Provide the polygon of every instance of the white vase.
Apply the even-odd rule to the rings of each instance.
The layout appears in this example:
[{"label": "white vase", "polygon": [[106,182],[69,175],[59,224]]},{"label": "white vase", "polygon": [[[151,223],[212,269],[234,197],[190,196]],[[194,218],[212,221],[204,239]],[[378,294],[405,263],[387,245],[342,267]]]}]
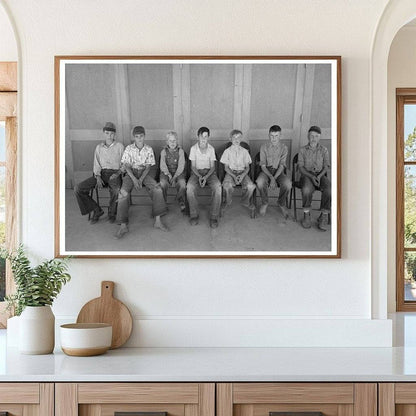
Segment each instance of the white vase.
[{"label": "white vase", "polygon": [[48,354],[53,352],[55,337],[54,331],[55,327],[55,318],[50,306],[27,306],[25,308],[20,316],[19,323],[19,351],[23,354]]}]

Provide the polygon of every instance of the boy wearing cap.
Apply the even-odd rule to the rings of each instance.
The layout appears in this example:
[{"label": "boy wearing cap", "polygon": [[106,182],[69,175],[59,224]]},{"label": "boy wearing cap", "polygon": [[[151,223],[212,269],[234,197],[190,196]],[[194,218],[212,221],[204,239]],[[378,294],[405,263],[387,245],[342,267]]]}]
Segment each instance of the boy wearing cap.
[{"label": "boy wearing cap", "polygon": [[185,155],[183,149],[178,144],[177,133],[173,131],[169,131],[166,136],[167,140],[166,145],[162,150],[160,156],[160,184],[162,188],[165,201],[167,200],[167,190],[169,186],[174,186],[177,190],[177,194],[176,198],[179,203],[181,211],[184,212],[186,207],[185,203],[186,195],[185,164]]},{"label": "boy wearing cap", "polygon": [[243,190],[241,200],[241,204],[246,207],[255,209],[250,200],[256,187],[248,175],[250,165],[252,162],[249,151],[240,145],[243,135],[241,131],[235,129],[230,132],[230,141],[233,144],[224,151],[219,162],[224,163],[225,175],[223,182],[223,187],[225,195],[225,207],[231,205],[233,191],[236,185],[241,185]]},{"label": "boy wearing cap", "polygon": [[310,213],[313,191],[318,190],[322,191],[320,213],[317,225],[319,230],[326,231],[325,224],[328,224],[328,216],[331,206],[331,183],[326,174],[329,169],[330,163],[329,153],[327,149],[319,143],[321,135],[321,129],[317,126],[311,126],[308,132],[308,144],[300,149],[298,157],[298,167],[301,174],[300,184],[301,188],[304,217],[301,223],[304,228],[311,228],[311,220]]},{"label": "boy wearing cap", "polygon": [[115,141],[116,128],[112,122],[107,122],[103,129],[104,142],[100,143],[96,148],[94,153],[93,170],[93,176],[83,181],[75,186],[74,190],[82,216],[94,212],[91,220],[91,224],[95,224],[104,213],[101,207],[91,198],[90,194],[91,190],[97,186],[100,189],[108,186],[110,195],[109,209],[108,214],[109,220],[112,224],[116,219],[117,203],[117,198],[121,185],[121,172],[120,167],[124,148],[123,144]]},{"label": "boy wearing cap", "polygon": [[162,189],[155,179],[148,175],[151,166],[155,165],[155,159],[153,149],[149,146],[144,144],[145,134],[145,129],[141,126],[136,126],[133,130],[134,143],[126,147],[121,160],[122,169],[125,173],[119,194],[118,201],[117,222],[121,226],[116,234],[116,238],[120,238],[128,232],[128,212],[130,205],[130,194],[133,188],[138,190],[144,185],[151,196],[152,202],[152,213],[155,219],[154,227],[168,232],[168,228],[162,222],[160,217],[166,213],[166,204],[163,195]]},{"label": "boy wearing cap", "polygon": [[259,212],[263,217],[266,213],[268,205],[268,185],[272,189],[280,188],[278,200],[278,206],[284,218],[288,219],[288,213],[286,207],[287,196],[292,186],[292,182],[284,173],[288,151],[287,147],[284,143],[280,142],[281,136],[281,127],[277,125],[272,125],[269,130],[269,136],[270,142],[262,145],[260,149],[260,163],[261,171],[257,178],[256,183],[261,199],[261,206]]},{"label": "boy wearing cap", "polygon": [[199,187],[203,188],[206,184],[211,188],[212,196],[210,214],[210,228],[218,228],[218,218],[220,213],[222,190],[220,181],[215,173],[216,161],[215,150],[208,142],[210,132],[207,127],[201,127],[197,132],[198,142],[191,147],[189,158],[191,165],[192,172],[187,184],[187,190],[186,192],[189,205],[190,215],[190,225],[197,225],[199,220],[199,212],[196,192]]}]

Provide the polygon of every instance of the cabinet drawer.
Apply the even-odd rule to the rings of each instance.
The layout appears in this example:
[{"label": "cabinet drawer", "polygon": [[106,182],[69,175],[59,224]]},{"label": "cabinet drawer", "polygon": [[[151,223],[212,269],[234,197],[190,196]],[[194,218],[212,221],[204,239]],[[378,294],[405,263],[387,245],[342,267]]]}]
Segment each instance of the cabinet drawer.
[{"label": "cabinet drawer", "polygon": [[0,403],[13,403],[38,404],[40,399],[39,387],[39,383],[0,383]]},{"label": "cabinet drawer", "polygon": [[215,416],[215,383],[75,383],[58,383],[55,387],[56,416],[113,416],[117,413],[130,412],[141,413],[141,416],[158,416],[157,414],[169,416]]},{"label": "cabinet drawer", "polygon": [[219,383],[217,387],[217,416],[345,416],[377,416],[377,385],[373,383]]},{"label": "cabinet drawer", "polygon": [[412,416],[416,415],[416,383],[379,383],[379,416]]},{"label": "cabinet drawer", "polygon": [[199,400],[199,385],[196,383],[170,383],[166,384],[158,383],[113,383],[109,384],[91,383],[80,383],[78,386],[78,403],[171,403],[198,404]]},{"label": "cabinet drawer", "polygon": [[10,416],[43,415],[41,416],[53,416],[54,410],[54,385],[50,383],[0,383],[0,414],[4,413]]}]

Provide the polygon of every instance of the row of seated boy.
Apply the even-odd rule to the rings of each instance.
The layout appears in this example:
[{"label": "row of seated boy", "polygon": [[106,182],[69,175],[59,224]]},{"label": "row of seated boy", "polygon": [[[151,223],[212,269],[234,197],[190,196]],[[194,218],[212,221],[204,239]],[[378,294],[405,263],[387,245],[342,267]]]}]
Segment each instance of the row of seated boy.
[{"label": "row of seated boy", "polygon": [[[293,183],[285,172],[288,152],[287,146],[281,142],[281,128],[277,124],[269,128],[269,141],[260,148],[260,171],[254,184],[250,176],[250,168],[252,161],[249,151],[241,145],[243,134],[240,130],[231,130],[230,135],[230,146],[225,149],[219,161],[224,168],[225,173],[222,185],[216,173],[217,160],[214,148],[209,144],[210,130],[206,127],[201,127],[197,132],[198,142],[191,147],[189,155],[190,175],[187,179],[186,159],[184,150],[179,146],[177,134],[172,131],[168,132],[166,144],[160,155],[160,167],[159,183],[149,174],[150,168],[156,164],[155,156],[152,148],[145,143],[145,128],[137,125],[132,131],[134,142],[126,147],[115,140],[116,129],[113,123],[107,122],[103,128],[104,142],[97,146],[94,153],[93,176],[76,185],[75,193],[82,215],[92,214],[91,223],[95,224],[105,212],[91,196],[91,189],[108,187],[110,195],[108,216],[111,223],[117,222],[120,226],[114,237],[121,238],[128,232],[129,212],[132,190],[146,187],[152,201],[152,214],[155,220],[154,227],[164,231],[170,231],[161,219],[167,212],[166,202],[168,187],[174,187],[178,190],[176,197],[182,212],[189,211],[190,225],[197,225],[199,221],[199,208],[197,190],[208,186],[211,190],[211,199],[209,222],[211,228],[218,228],[220,215],[231,205],[233,190],[239,184],[242,188],[241,204],[249,209],[253,218],[257,209],[253,200],[253,191],[258,190],[261,201],[258,211],[261,216],[265,216],[268,205],[268,189],[279,189],[278,207],[284,218],[288,217],[286,202]],[[301,174],[300,186],[301,188],[304,217],[301,223],[304,228],[311,228],[310,210],[313,192],[318,189],[322,192],[321,205],[321,213],[317,223],[318,229],[325,232],[331,201],[331,184],[326,174],[329,168],[329,154],[327,149],[318,143],[322,132],[318,126],[312,126],[308,133],[308,144],[300,149],[298,156],[298,167]]]}]

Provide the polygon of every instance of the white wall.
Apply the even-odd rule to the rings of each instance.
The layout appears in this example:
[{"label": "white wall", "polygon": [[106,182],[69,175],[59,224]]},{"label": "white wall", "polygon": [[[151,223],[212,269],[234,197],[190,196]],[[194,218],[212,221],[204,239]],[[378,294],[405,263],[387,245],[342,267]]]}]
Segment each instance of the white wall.
[{"label": "white wall", "polygon": [[36,2],[1,0],[9,9],[21,39],[21,170],[21,239],[37,257],[52,257],[54,244],[54,88],[53,55],[162,55],[167,54],[341,55],[343,59],[342,196],[342,260],[328,260],[153,260],[137,259],[101,260],[73,259],[71,269],[73,279],[55,303],[54,311],[59,318],[73,320],[84,302],[99,294],[99,282],[105,279],[114,280],[118,285],[117,296],[127,304],[138,321],[132,345],[388,345],[391,340],[391,327],[387,320],[371,320],[371,302],[372,290],[370,244],[371,234],[370,58],[373,35],[387,1],[293,0],[232,0],[225,2],[218,0],[191,2],[184,0],[156,1],[112,0],[40,0]]},{"label": "white wall", "polygon": [[387,162],[388,176],[388,210],[389,214],[388,233],[389,236],[388,241],[388,306],[389,312],[395,312],[396,278],[396,263],[395,259],[396,251],[395,237],[396,229],[396,210],[395,203],[396,187],[395,183],[396,169],[396,88],[416,87],[416,25],[414,26],[405,26],[397,33],[391,45],[388,63],[388,147],[388,158]]},{"label": "white wall", "polygon": [[0,61],[18,61],[18,53],[15,35],[14,34],[10,19],[4,9],[0,6]]}]

